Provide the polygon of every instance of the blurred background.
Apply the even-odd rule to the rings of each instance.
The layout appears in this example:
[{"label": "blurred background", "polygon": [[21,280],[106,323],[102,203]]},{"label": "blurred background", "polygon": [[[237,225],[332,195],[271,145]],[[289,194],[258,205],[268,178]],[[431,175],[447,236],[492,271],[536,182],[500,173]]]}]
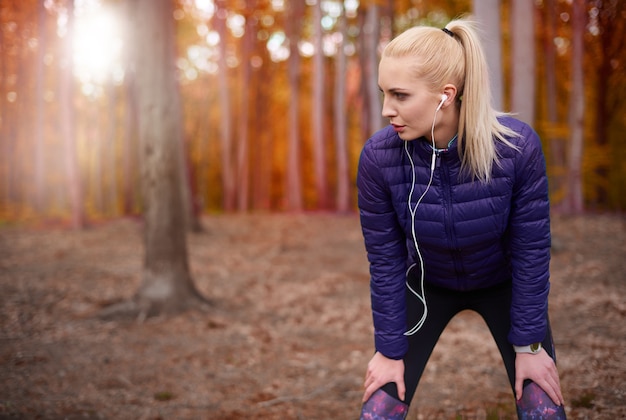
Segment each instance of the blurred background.
[{"label": "blurred background", "polygon": [[[542,138],[548,163],[553,211],[578,214],[586,210],[623,211],[626,206],[626,150],[622,147],[626,121],[626,2],[619,0],[456,0],[438,1],[413,0],[173,0],[174,36],[176,81],[181,98],[171,98],[180,108],[180,145],[184,153],[184,191],[195,213],[322,210],[349,212],[356,209],[355,179],[359,152],[366,138],[387,123],[380,118],[381,98],[375,81],[380,50],[395,35],[413,25],[424,24],[442,27],[453,17],[471,14],[481,23],[492,74],[494,103],[502,110],[511,111],[534,126]],[[39,220],[78,224],[142,213],[137,80],[151,69],[139,67],[136,57],[140,49],[165,48],[138,37],[134,1],[106,0],[1,0],[0,5],[0,223]]]},{"label": "blurred background", "polygon": [[[364,371],[373,349],[368,266],[357,214],[355,180],[360,149],[369,136],[384,125],[376,76],[380,51],[392,37],[412,25],[425,24],[441,28],[456,16],[473,15],[482,28],[495,106],[531,124],[541,136],[547,160],[552,209],[551,321],[559,354],[559,368],[569,418],[617,419],[626,417],[626,308],[624,304],[626,269],[626,150],[623,146],[626,129],[626,0],[0,0],[0,418],[261,419],[355,419],[360,407]],[[512,395],[489,331],[470,313],[459,316],[444,333],[425,374],[409,418],[514,419]],[[204,228],[206,234],[184,234]],[[181,311],[157,311],[167,306]]]}]

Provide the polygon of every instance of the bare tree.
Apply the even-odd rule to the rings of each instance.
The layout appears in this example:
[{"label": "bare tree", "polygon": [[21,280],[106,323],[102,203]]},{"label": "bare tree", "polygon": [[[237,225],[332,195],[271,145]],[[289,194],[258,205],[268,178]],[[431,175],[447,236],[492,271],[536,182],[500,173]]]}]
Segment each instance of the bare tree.
[{"label": "bare tree", "polygon": [[246,0],[246,16],[245,31],[243,39],[242,52],[242,85],[240,101],[240,109],[241,111],[239,119],[242,122],[239,127],[237,164],[238,202],[238,209],[241,213],[249,209],[250,183],[249,176],[250,172],[249,155],[249,117],[251,105],[250,94],[250,83],[252,75],[252,66],[251,61],[253,52],[255,35],[255,18],[252,13],[256,8],[256,0]]},{"label": "bare tree", "polygon": [[365,12],[365,18],[363,26],[365,55],[364,58],[365,62],[363,71],[364,75],[365,90],[367,109],[367,118],[370,124],[369,129],[372,133],[367,133],[367,136],[383,127],[383,119],[381,113],[382,106],[379,92],[377,71],[379,58],[378,51],[380,40],[380,19],[379,6],[375,1],[371,1]]},{"label": "bare tree", "polygon": [[236,193],[235,188],[236,186],[233,167],[232,146],[232,122],[231,103],[230,99],[231,95],[228,78],[227,53],[227,30],[226,26],[227,10],[224,1],[218,1],[216,4],[216,13],[214,17],[214,24],[220,38],[219,43],[219,71],[218,75],[219,81],[219,95],[222,114],[221,119],[221,159],[222,169],[221,173],[222,181],[223,207],[225,211],[231,211],[235,209]]},{"label": "bare tree", "polygon": [[342,4],[342,14],[339,18],[338,29],[341,35],[341,42],[339,43],[336,61],[335,88],[334,123],[336,142],[337,182],[337,210],[341,212],[347,212],[350,207],[350,185],[347,134],[346,93],[346,73],[347,63],[345,51],[345,40],[347,36],[347,23]]},{"label": "bare tree", "polygon": [[[10,184],[9,169],[10,155],[9,138],[7,126],[4,122],[0,125],[0,141],[2,152],[0,158],[0,169],[2,176],[0,191],[0,209],[4,210],[5,205],[10,202]],[[7,40],[4,35],[4,31],[0,29],[0,51],[2,55],[0,62],[0,93],[3,97],[7,95],[8,75],[8,68],[6,56]],[[4,100],[0,100],[0,114],[3,120],[10,116],[9,108]],[[2,15],[0,15],[0,23],[4,23],[2,20]],[[3,4],[0,4],[0,11],[2,11]]]},{"label": "bare tree", "polygon": [[103,315],[127,311],[142,317],[163,313],[176,313],[204,300],[194,286],[189,270],[184,209],[181,190],[181,136],[182,112],[175,65],[175,25],[173,19],[173,3],[169,0],[132,0],[136,2],[137,32],[137,82],[139,109],[139,129],[141,153],[141,180],[144,203],[144,238],[145,254],[141,284],[132,301],[116,307],[109,308]]},{"label": "bare tree", "polygon": [[67,4],[68,12],[67,31],[65,35],[63,50],[63,59],[60,85],[61,125],[64,144],[67,189],[71,208],[71,222],[73,227],[77,229],[83,228],[85,224],[85,215],[83,207],[83,190],[78,165],[76,133],[76,121],[74,101],[73,51],[74,13],[74,0],[69,0]]},{"label": "bare tree", "polygon": [[498,109],[503,109],[504,104],[503,93],[502,46],[502,36],[500,26],[501,15],[500,10],[500,0],[473,0],[473,13],[477,21],[481,24],[482,34],[482,39],[490,74],[491,82],[492,99],[494,107]]},{"label": "bare tree", "polygon": [[571,58],[572,74],[572,88],[569,101],[569,120],[571,140],[568,162],[568,185],[565,211],[569,213],[583,213],[582,168],[582,161],[584,137],[584,85],[583,68],[584,58],[583,37],[586,26],[585,5],[585,0],[573,0],[572,7],[572,54]]},{"label": "bare tree", "polygon": [[[268,130],[259,130],[255,135],[255,145],[254,149],[255,153],[254,164],[251,169],[252,175],[252,200],[254,209],[267,211],[271,209],[272,183],[272,172],[274,141],[273,133]],[[272,66],[264,66],[259,69],[258,79],[263,81],[263,83],[257,83],[255,87],[256,93],[255,110],[256,122],[258,127],[269,127],[276,122],[271,112],[268,112],[268,100],[275,92],[274,81],[275,73]]]},{"label": "bare tree", "polygon": [[113,215],[117,214],[119,205],[118,200],[119,195],[118,193],[117,176],[119,169],[116,155],[116,151],[118,139],[117,96],[117,89],[111,77],[107,82],[108,103],[107,110],[108,117],[105,140],[103,145],[104,161],[103,166],[108,177],[106,193],[107,211],[109,215]]},{"label": "bare tree", "polygon": [[301,145],[300,126],[300,69],[301,61],[298,44],[300,38],[299,34],[299,30],[303,12],[302,7],[304,3],[299,1],[288,2],[288,17],[286,23],[286,29],[289,42],[290,53],[288,61],[288,80],[290,92],[290,103],[288,111],[288,141],[286,179],[286,195],[287,209],[293,211],[301,211],[303,207],[302,178],[300,156]]},{"label": "bare tree", "polygon": [[45,196],[44,177],[45,170],[44,147],[45,143],[44,138],[45,111],[44,96],[44,60],[47,35],[46,31],[47,13],[44,4],[44,0],[38,0],[38,28],[39,32],[38,41],[36,85],[36,116],[34,146],[33,150],[35,166],[35,191],[34,202],[37,213],[42,214],[44,209]]},{"label": "bare tree", "polygon": [[[560,133],[561,130],[556,129],[560,124],[557,103],[556,54],[554,40],[555,36],[556,16],[557,16],[555,0],[546,0],[544,4],[545,15],[544,16],[544,48],[545,70],[547,121],[550,127],[548,139],[549,143],[548,154],[549,165],[552,169],[550,187],[551,196],[555,196],[565,188],[565,135]],[[552,208],[556,209],[561,207],[562,203],[554,203]]]},{"label": "bare tree", "polygon": [[[124,50],[124,60],[126,64],[124,75],[124,118],[123,125],[124,129],[122,147],[122,161],[121,166],[123,187],[122,185],[122,202],[123,214],[127,215],[131,214],[136,206],[136,181],[137,177],[136,170],[133,164],[137,159],[138,153],[137,141],[138,119],[138,111],[136,81],[136,62],[135,43],[127,41]],[[134,39],[135,29],[134,2],[125,2],[123,10],[125,35],[129,41]]]},{"label": "bare tree", "polygon": [[85,125],[83,129],[83,136],[90,139],[90,146],[87,152],[89,164],[92,168],[91,173],[85,177],[85,198],[93,200],[94,209],[102,214],[104,213],[104,190],[105,156],[107,146],[103,140],[103,120],[101,116],[100,108],[99,104],[87,102],[86,106],[80,108],[85,108],[83,114],[90,123]]},{"label": "bare tree", "polygon": [[520,119],[529,124],[533,124],[535,116],[535,47],[534,2],[526,0],[512,0],[511,25],[512,38],[511,43],[512,55],[511,60],[513,64],[512,69],[511,86],[511,111],[517,114]]},{"label": "bare tree", "polygon": [[[621,148],[622,139],[620,134],[614,136],[616,132],[621,133],[622,129],[613,127],[626,125],[626,120],[624,116],[624,106],[626,102],[626,18],[626,1],[606,1],[596,0],[591,2],[591,13],[594,36],[591,51],[586,51],[592,58],[595,75],[594,103],[595,113],[595,143],[604,148]],[[610,153],[611,158],[595,164],[594,172],[598,181],[594,186],[596,204],[613,206],[619,202],[619,197],[624,197],[625,186],[620,172],[614,169],[622,165],[623,159],[618,153]],[[622,186],[616,190],[610,186]]]},{"label": "bare tree", "polygon": [[317,195],[317,204],[319,209],[328,209],[328,193],[326,169],[325,130],[324,120],[325,88],[324,54],[323,45],[322,11],[321,6],[321,1],[317,1],[313,7],[313,25],[314,31],[315,53],[313,60],[313,109],[312,113],[314,166],[316,191]]}]

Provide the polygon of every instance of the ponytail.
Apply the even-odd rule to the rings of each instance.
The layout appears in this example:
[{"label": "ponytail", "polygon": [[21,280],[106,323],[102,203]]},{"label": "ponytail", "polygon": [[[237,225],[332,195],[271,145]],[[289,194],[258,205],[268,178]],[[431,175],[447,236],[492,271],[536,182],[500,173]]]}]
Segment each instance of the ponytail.
[{"label": "ponytail", "polygon": [[458,134],[459,142],[459,148],[462,152],[462,166],[470,172],[472,176],[484,181],[489,181],[493,164],[499,162],[494,141],[501,141],[512,147],[516,147],[508,141],[507,137],[517,136],[516,132],[498,122],[498,116],[505,114],[492,108],[492,101],[488,67],[483,50],[473,23],[466,20],[454,20],[446,26],[461,46],[464,56],[465,67],[464,88],[459,93],[460,108]]}]

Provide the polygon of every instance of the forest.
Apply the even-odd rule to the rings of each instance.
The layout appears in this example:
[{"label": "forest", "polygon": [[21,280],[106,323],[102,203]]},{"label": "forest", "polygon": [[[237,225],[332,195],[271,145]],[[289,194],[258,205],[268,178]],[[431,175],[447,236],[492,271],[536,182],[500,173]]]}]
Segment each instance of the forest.
[{"label": "forest", "polygon": [[[568,419],[607,419],[626,418],[626,281],[626,153],[621,141],[626,128],[626,1],[617,0],[0,0],[0,419],[350,419],[358,417],[366,367],[374,349],[368,263],[357,211],[356,170],[364,141],[389,122],[382,118],[377,72],[381,49],[396,35],[415,24],[442,28],[454,17],[471,16],[480,26],[490,71],[494,107],[530,123],[540,136],[547,164],[551,210],[550,318]],[[427,366],[407,419],[515,419],[515,403],[495,344],[476,313],[462,312],[447,326]]]},{"label": "forest", "polygon": [[[242,211],[354,210],[356,166],[362,143],[385,123],[380,115],[381,102],[375,76],[380,48],[397,33],[417,23],[442,27],[453,17],[472,14],[474,6],[468,1],[321,1],[241,0],[235,1],[181,0],[174,5],[177,98],[184,177],[182,188],[196,214]],[[132,2],[110,0],[42,1],[3,1],[0,7],[0,220],[94,221],[142,213],[137,82],[147,70],[137,67],[136,49],[149,47],[138,43]],[[494,100],[502,111],[513,112],[533,125],[544,142],[550,178],[553,209],[568,213],[588,211],[624,211],[626,162],[620,139],[626,125],[624,50],[626,5],[621,1],[545,1],[524,10],[523,1],[481,1],[475,11],[483,26],[492,73]],[[574,6],[580,3],[581,13],[575,15]]]}]

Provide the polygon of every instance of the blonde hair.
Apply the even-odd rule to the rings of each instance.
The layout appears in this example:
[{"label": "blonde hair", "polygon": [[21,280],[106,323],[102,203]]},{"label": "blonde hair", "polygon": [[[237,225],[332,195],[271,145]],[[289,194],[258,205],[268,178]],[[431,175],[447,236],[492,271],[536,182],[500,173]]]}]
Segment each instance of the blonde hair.
[{"label": "blonde hair", "polygon": [[489,81],[488,68],[483,49],[480,43],[475,22],[463,19],[456,19],[446,25],[446,31],[436,28],[423,26],[410,28],[391,41],[383,50],[383,57],[401,57],[412,56],[420,58],[412,67],[416,77],[423,81],[435,92],[439,92],[445,84],[454,84],[457,89],[456,101],[460,108],[458,132],[458,149],[461,156],[462,168],[468,171],[475,178],[485,181],[490,180],[493,163],[498,163],[495,141],[499,140],[511,147],[516,148],[507,138],[519,135],[498,121],[497,117],[505,114],[493,108]]}]

